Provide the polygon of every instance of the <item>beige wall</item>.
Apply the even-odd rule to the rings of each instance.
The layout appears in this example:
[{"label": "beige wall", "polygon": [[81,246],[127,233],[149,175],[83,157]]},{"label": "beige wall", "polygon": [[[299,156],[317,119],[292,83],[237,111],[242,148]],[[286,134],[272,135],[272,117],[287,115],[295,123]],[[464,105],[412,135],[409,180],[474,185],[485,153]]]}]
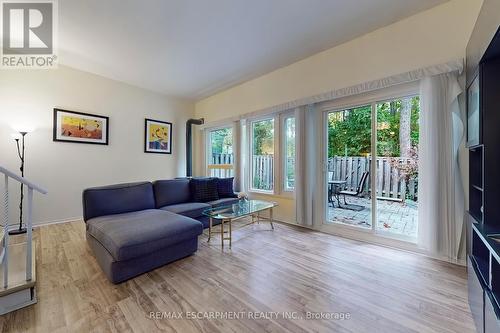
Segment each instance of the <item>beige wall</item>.
[{"label": "beige wall", "polygon": [[[185,121],[193,115],[194,109],[193,104],[148,91],[95,75],[62,66],[56,70],[21,71],[17,70],[0,71],[0,164],[16,172],[19,166],[14,143],[10,136],[16,124],[26,124],[34,127],[35,131],[27,136],[26,174],[28,178],[48,189],[49,195],[35,197],[34,222],[41,223],[78,218],[82,217],[81,192],[86,187],[124,182],[170,178],[185,174]],[[110,117],[110,142],[108,146],[57,142],[52,142],[52,120],[54,107],[83,112],[93,113]],[[144,121],[145,117],[173,122],[173,155],[144,154]],[[11,207],[17,204],[17,199],[13,199]],[[12,191],[18,193],[17,185]]]},{"label": "beige wall", "polygon": [[[353,85],[465,57],[465,49],[483,0],[453,0],[446,3],[370,33],[363,36],[300,61],[202,100],[195,104],[196,117],[204,117],[209,123],[254,111],[263,109],[302,98]],[[283,207],[277,211],[281,218],[291,222],[295,220],[292,199],[278,198]],[[198,158],[196,172],[203,172]],[[198,152],[197,157],[203,156]]]},{"label": "beige wall", "polygon": [[464,57],[466,45],[479,11],[482,0],[454,0],[365,35],[361,37],[310,57],[202,100],[196,104],[196,115],[205,117],[209,121],[262,109],[279,104],[368,81]]}]

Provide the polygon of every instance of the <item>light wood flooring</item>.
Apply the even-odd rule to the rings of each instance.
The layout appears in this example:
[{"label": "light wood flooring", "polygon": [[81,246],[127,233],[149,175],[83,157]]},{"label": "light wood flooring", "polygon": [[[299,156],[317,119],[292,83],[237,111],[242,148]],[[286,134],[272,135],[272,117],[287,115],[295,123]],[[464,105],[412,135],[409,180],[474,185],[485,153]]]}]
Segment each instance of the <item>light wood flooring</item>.
[{"label": "light wood flooring", "polygon": [[[437,261],[414,254],[350,240],[277,223],[274,233],[266,222],[233,231],[233,247],[222,250],[217,238],[208,245],[204,234],[201,238],[198,252],[191,256],[118,285],[109,284],[86,245],[83,221],[36,228],[34,233],[36,241],[38,304],[0,317],[0,332],[3,332],[241,332],[475,332],[467,302],[466,273],[465,268]],[[332,316],[336,313],[348,313],[351,318],[342,320],[313,320],[305,318],[307,311]],[[214,316],[225,312],[242,313],[239,319],[186,319],[187,315]],[[150,318],[150,312],[166,312],[163,318]],[[165,319],[169,312],[171,316],[183,316],[183,319]]]}]

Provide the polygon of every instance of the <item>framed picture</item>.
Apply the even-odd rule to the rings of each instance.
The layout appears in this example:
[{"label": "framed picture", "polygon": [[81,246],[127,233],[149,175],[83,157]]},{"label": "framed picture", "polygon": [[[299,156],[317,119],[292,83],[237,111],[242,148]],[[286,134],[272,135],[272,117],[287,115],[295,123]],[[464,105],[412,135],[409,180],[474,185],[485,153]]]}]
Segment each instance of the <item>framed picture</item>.
[{"label": "framed picture", "polygon": [[145,153],[153,153],[172,154],[172,123],[149,119],[145,119]]},{"label": "framed picture", "polygon": [[108,117],[78,112],[59,109],[54,108],[53,133],[53,141],[81,143],[96,144],[108,145],[109,131],[109,119]]}]

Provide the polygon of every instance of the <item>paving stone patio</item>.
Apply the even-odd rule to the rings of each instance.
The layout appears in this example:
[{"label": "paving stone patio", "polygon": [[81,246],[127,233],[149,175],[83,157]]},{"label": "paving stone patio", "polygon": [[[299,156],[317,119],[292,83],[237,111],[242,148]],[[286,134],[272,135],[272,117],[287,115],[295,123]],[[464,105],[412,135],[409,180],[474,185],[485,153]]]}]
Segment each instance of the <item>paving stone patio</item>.
[{"label": "paving stone patio", "polygon": [[[405,204],[398,202],[383,200],[377,200],[378,216],[377,229],[413,238],[417,238],[417,228],[418,212],[416,203],[410,201]],[[340,208],[335,200],[334,207],[329,202],[329,207],[328,216],[330,221],[353,225],[365,228],[371,228],[371,199],[367,198],[361,198],[347,197],[347,203],[351,205],[356,205],[364,207],[361,211],[356,211],[345,208],[342,199]]]}]

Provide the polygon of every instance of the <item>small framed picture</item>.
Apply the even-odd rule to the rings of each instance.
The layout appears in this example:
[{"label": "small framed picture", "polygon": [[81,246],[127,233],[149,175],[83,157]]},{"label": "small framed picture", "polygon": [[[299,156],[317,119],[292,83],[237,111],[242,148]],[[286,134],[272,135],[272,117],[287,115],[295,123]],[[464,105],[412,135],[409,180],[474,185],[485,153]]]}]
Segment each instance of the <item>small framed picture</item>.
[{"label": "small framed picture", "polygon": [[168,122],[161,121],[149,119],[145,119],[145,153],[153,153],[172,154],[172,123]]},{"label": "small framed picture", "polygon": [[53,141],[81,143],[108,145],[109,131],[109,118],[104,116],[65,110],[54,108],[53,131]]}]

